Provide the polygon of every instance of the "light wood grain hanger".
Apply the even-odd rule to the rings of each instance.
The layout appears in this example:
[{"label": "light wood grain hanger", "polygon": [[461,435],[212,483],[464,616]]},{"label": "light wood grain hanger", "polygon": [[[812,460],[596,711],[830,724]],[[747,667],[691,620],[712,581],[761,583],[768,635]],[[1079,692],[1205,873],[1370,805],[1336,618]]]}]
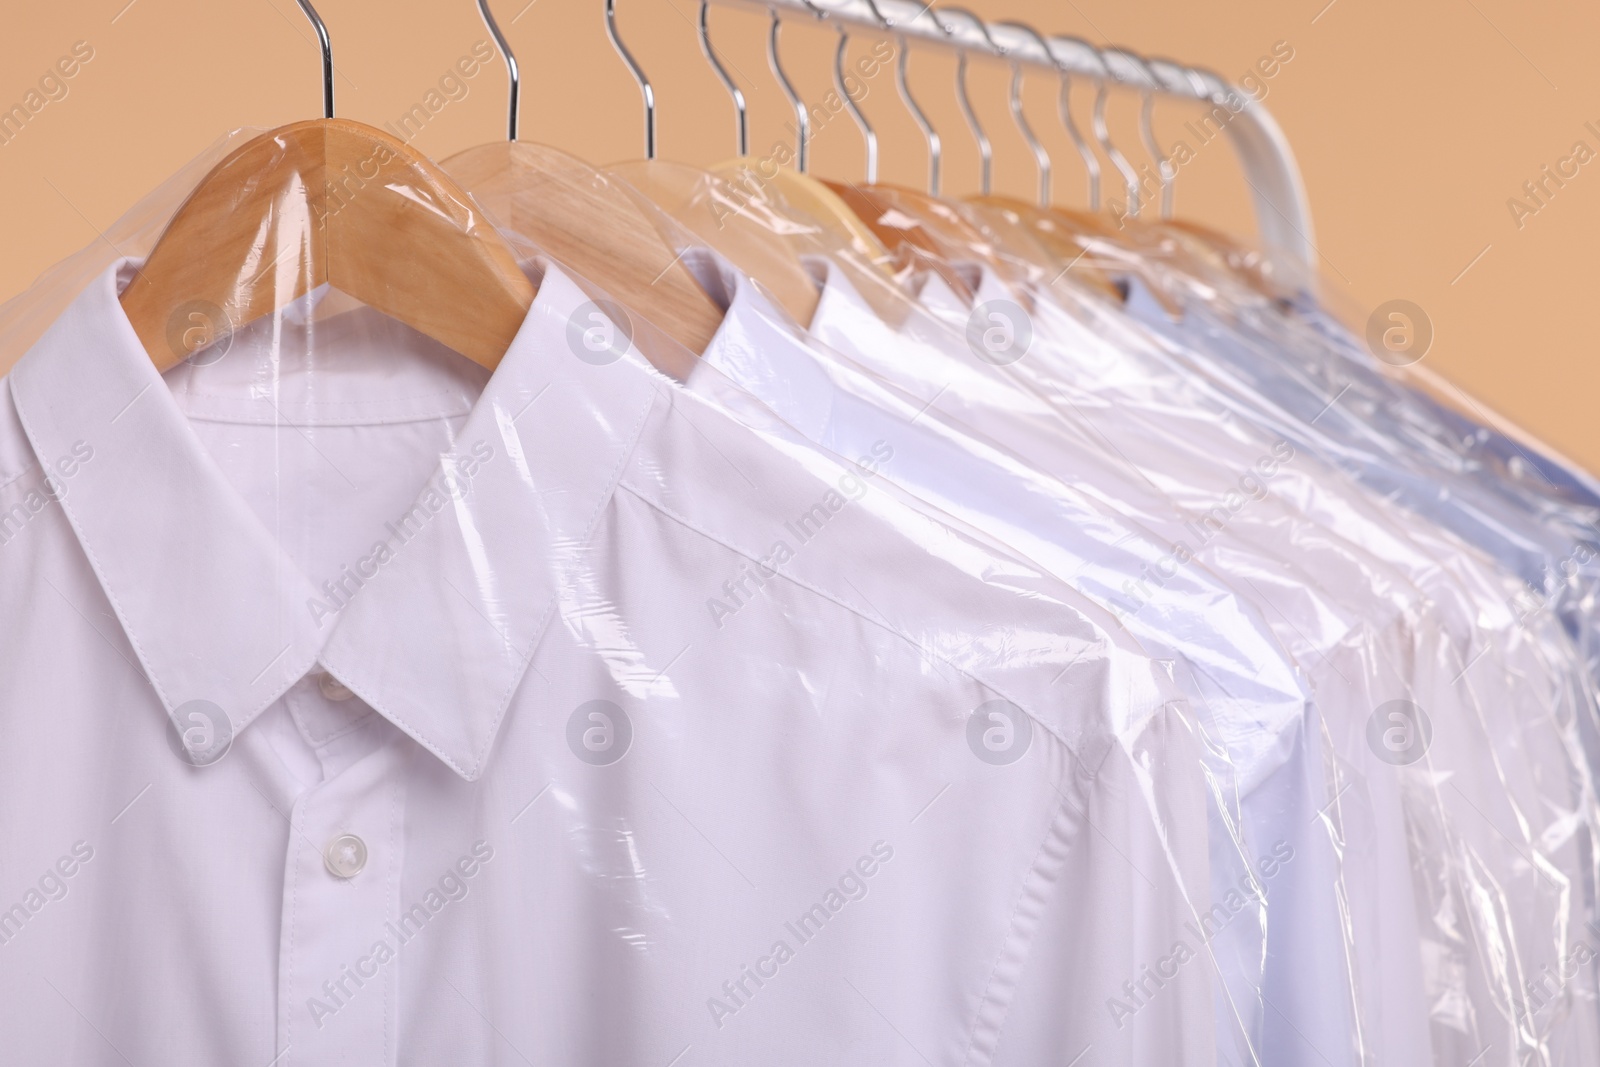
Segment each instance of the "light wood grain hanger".
[{"label": "light wood grain hanger", "polygon": [[[607,29],[612,43],[638,84],[645,103],[646,158],[614,164],[606,169],[621,177],[675,221],[758,283],[799,325],[809,324],[820,298],[815,280],[799,258],[799,253],[779,239],[777,229],[763,220],[772,216],[761,203],[761,190],[741,191],[720,175],[680,163],[656,159],[654,98],[651,84],[620,38],[615,26],[614,0],[606,0]],[[721,68],[704,32],[706,12],[702,3],[701,20],[702,46],[725,83],[741,102],[743,96]],[[740,142],[748,143],[741,109]]]},{"label": "light wood grain hanger", "polygon": [[463,191],[435,165],[387,133],[359,123],[333,118],[332,60],[326,29],[307,0],[298,0],[318,32],[323,51],[325,118],[286,125],[249,141],[216,166],[181,205],[141,269],[120,296],[123,310],[158,369],[165,371],[193,354],[177,338],[191,335],[172,326],[195,308],[220,309],[223,322],[209,321],[205,344],[279,309],[326,283],[491,369],[496,366],[526,317],[535,292],[505,242],[483,222]]},{"label": "light wood grain hanger", "polygon": [[[1040,173],[1040,204],[1033,205],[1014,197],[992,194],[992,145],[973,108],[967,86],[968,55],[966,48],[957,46],[957,101],[980,155],[980,193],[965,200],[976,207],[995,237],[1026,245],[1019,234],[1025,233],[1065,266],[1064,274],[1076,283],[1118,302],[1124,296],[1093,252],[1102,245],[1111,227],[1096,215],[1049,207],[1051,164],[1049,156],[1035,136],[1022,109],[1020,92],[1022,75],[1021,66],[1013,64],[1009,104],[1014,121],[1034,155]],[[951,40],[965,40],[975,32],[994,54],[1005,54],[990,34],[988,24],[968,9],[946,5],[931,13]],[[960,22],[965,22],[969,33],[959,36]],[[1063,114],[1070,126],[1070,112]]]},{"label": "light wood grain hanger", "polygon": [[[739,157],[712,168],[717,174],[748,183],[752,177],[771,184],[785,202],[817,223],[858,261],[881,274],[884,279],[893,280],[892,256],[887,248],[834,191],[808,173],[810,113],[783,68],[778,49],[779,21],[773,11],[768,40],[769,65],[795,112],[797,127],[797,144],[792,166],[750,158],[748,151],[744,96],[720,63],[710,42],[706,21],[707,0],[702,0],[700,28],[702,51],[731,96],[738,113],[739,135]],[[836,95],[848,110],[863,135],[868,183],[877,180],[877,136],[850,90],[844,66],[850,39],[841,23],[834,55],[833,80]],[[827,15],[808,0],[802,0],[821,20]]]},{"label": "light wood grain hanger", "polygon": [[510,80],[509,140],[469,148],[444,160],[445,169],[467,187],[491,215],[676,341],[647,352],[659,370],[682,381],[692,369],[695,357],[708,346],[721,323],[722,313],[689,272],[630,190],[598,169],[556,148],[516,140],[520,79],[515,57],[484,0],[478,0],[478,8],[507,63]]}]

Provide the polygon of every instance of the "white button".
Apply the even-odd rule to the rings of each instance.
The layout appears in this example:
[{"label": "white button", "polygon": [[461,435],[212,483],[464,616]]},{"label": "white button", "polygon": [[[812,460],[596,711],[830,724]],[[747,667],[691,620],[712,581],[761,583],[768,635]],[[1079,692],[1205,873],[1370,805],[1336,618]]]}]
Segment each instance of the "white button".
[{"label": "white button", "polygon": [[367,861],[367,849],[361,838],[352,834],[343,834],[330,841],[324,851],[325,864],[329,872],[335,876],[344,879],[352,878],[361,872]]},{"label": "white button", "polygon": [[353,698],[354,693],[329,673],[322,673],[317,676],[319,688],[323,696],[331,701],[340,702]]}]

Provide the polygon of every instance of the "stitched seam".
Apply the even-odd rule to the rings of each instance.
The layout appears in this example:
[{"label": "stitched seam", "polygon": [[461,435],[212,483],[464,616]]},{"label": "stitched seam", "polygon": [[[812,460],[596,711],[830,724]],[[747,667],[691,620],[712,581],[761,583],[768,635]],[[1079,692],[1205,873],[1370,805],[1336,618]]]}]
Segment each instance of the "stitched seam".
[{"label": "stitched seam", "polygon": [[[1077,749],[1045,722],[1029,703],[1014,698],[1002,687],[980,678],[933,650],[923,650],[907,637],[887,624],[841,598],[779,569],[777,574],[792,584],[852,613],[862,620],[889,633],[904,643],[920,650],[922,654],[939,661],[970,681],[1006,699],[1022,710],[1047,734],[1062,744],[1075,759],[1079,759]],[[623,480],[618,484],[644,503],[708,540],[725,548],[751,562],[756,562],[757,557],[709,532],[678,512],[646,495]]]},{"label": "stitched seam", "polygon": [[320,748],[342,738],[367,724],[371,717],[377,713],[370,707],[368,711],[343,728],[329,735],[312,739],[310,743],[313,748]]},{"label": "stitched seam", "polygon": [[[358,690],[354,690],[420,744],[462,775],[469,778],[482,767],[488,748],[509,708],[510,699],[517,688],[542,639],[558,599],[558,595],[552,595],[533,632],[528,651],[523,658],[520,669],[497,700],[499,709],[485,733],[483,741],[473,753],[473,762],[470,771],[424,736],[413,725],[384,702],[372,700]],[[592,535],[594,522],[619,485],[620,471],[637,446],[638,436],[654,404],[654,394],[644,406],[632,430],[628,446],[623,450],[607,482],[612,491],[601,493],[588,522],[583,540]],[[322,661],[326,667],[336,668],[336,664],[324,653]]]},{"label": "stitched seam", "polygon": [[[112,604],[124,634],[134,649],[142,665],[148,662],[147,656],[139,639],[123,621],[126,617],[118,596],[112,588],[95,551],[67,503],[67,497],[63,496],[57,502],[75,534],[108,600]],[[30,425],[30,420],[13,386],[12,392],[13,406],[32,447],[36,435]],[[152,687],[166,708],[173,707],[173,701],[147,667],[143,672],[146,680]]]},{"label": "stitched seam", "polygon": [[[385,892],[385,910],[395,914],[391,907],[391,902],[394,898],[394,883],[399,866],[403,859],[399,851],[400,799],[406,778],[403,773],[396,773],[390,787],[391,793],[390,859]],[[400,962],[397,949],[396,965],[384,983],[384,1027],[383,1034],[384,1056],[384,1067],[390,1067],[394,1062],[394,1050],[390,1043],[391,1033],[391,1016],[394,1006],[394,990],[398,986]],[[404,771],[408,762],[404,758],[404,753],[396,749],[391,751],[401,764],[397,771]]]},{"label": "stitched seam", "polygon": [[[352,690],[372,707],[402,729],[413,739],[459,773],[466,776],[469,772],[454,759],[447,755],[435,744],[419,733],[414,726],[401,716],[394,712],[386,702],[375,699],[351,685]],[[325,652],[322,658],[323,665],[336,668],[336,661],[328,657]]]},{"label": "stitched seam", "polygon": [[321,421],[313,418],[291,422],[280,415],[272,419],[265,418],[232,417],[214,412],[193,412],[180,408],[186,420],[195,423],[258,426],[279,426],[292,425],[298,428],[317,428],[324,429],[398,425],[468,419],[470,411],[436,413],[428,412],[381,417],[374,416],[364,420],[349,422]]},{"label": "stitched seam", "polygon": [[[991,1000],[991,990],[994,985],[997,973],[1015,935],[1012,929],[1016,921],[1017,913],[1028,894],[1028,881],[1043,865],[1047,848],[1052,837],[1056,835],[1057,825],[1070,806],[1064,797],[1056,806],[1056,817],[1050,821],[1036,851],[1034,860],[1024,877],[1008,916],[1008,933],[996,955],[975,1012],[968,1036],[967,1046],[962,1058],[964,1064],[970,1062],[973,1048],[983,1016],[983,1006]],[[1037,931],[1026,940],[1030,953]],[[1079,762],[1068,747],[1068,753],[1075,763]],[[1004,1006],[1009,1013],[1009,1002]],[[998,1006],[1001,1002],[996,998],[995,1002]]]},{"label": "stitched seam", "polygon": [[[56,500],[61,508],[82,550],[88,558],[97,581],[114,610],[120,628],[134,650],[141,664],[143,677],[162,702],[164,710],[175,707],[175,702],[156,677],[153,669],[148,666],[150,659],[127,617],[120,600],[89,538],[67,503],[67,495]],[[254,706],[247,705],[238,729],[242,731],[263,711],[278,699],[281,693],[269,693],[268,697]],[[32,448],[34,435],[23,405],[13,387],[12,392],[13,405]],[[316,657],[313,653],[302,669],[289,676],[296,679],[304,674]],[[231,709],[223,709],[229,714],[231,719]]]},{"label": "stitched seam", "polygon": [[[623,468],[634,453],[644,426],[655,405],[655,392],[652,388],[626,438],[627,442],[609,474],[590,514],[584,525],[581,542],[587,544],[591,538],[600,515],[612,498],[620,482]],[[509,708],[511,698],[521,681],[541,642],[560,595],[558,590],[551,598],[535,630],[520,669],[505,691],[498,699],[499,709],[474,756],[474,770],[481,768],[486,757],[488,748]]]},{"label": "stitched seam", "polygon": [[[297,930],[298,896],[300,885],[298,866],[293,857],[296,829],[294,825],[294,808],[291,807],[286,859],[292,883],[288,953],[285,975],[279,980],[284,992],[292,988],[295,956],[295,939]],[[283,1013],[285,1021],[284,1050],[292,1047],[292,1034],[294,1026],[294,1004],[284,1004]],[[312,796],[308,794],[299,814],[305,816],[312,802]]]}]

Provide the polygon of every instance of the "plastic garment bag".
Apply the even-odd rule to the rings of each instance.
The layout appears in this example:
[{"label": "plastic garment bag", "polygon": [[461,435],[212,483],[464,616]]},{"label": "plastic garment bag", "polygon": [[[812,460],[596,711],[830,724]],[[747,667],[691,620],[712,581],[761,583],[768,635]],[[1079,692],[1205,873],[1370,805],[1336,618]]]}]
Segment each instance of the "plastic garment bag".
[{"label": "plastic garment bag", "polygon": [[[5,869],[46,872],[0,923],[0,1034],[18,1062],[106,1062],[107,1047],[137,1063],[356,1063],[939,1062],[1212,1064],[1216,1057],[1213,951],[1196,932],[1214,927],[1207,739],[1169,666],[1100,605],[982,530],[935,512],[880,475],[884,449],[837,456],[714,381],[687,389],[651,369],[643,349],[667,343],[607,295],[527,249],[538,296],[518,337],[492,374],[333,289],[319,288],[236,331],[207,315],[173,324],[191,359],[158,376],[116,299],[183,194],[232,140],[0,311],[0,353],[11,368],[0,410],[0,659],[0,831]],[[238,286],[274,285],[292,263],[239,277]]]},{"label": "plastic garment bag", "polygon": [[[1504,600],[1508,577],[1464,544],[1436,530],[1415,528],[1283,438],[1244,426],[1226,428],[1228,404],[1156,378],[1157,390],[1114,372],[1117,349],[1071,333],[1070,317],[1052,321],[1048,303],[1025,323],[1061,347],[1053,358],[1007,360],[944,341],[946,352],[1036,371],[1035,394],[1052,395],[1052,383],[1091,380],[1107,389],[1069,391],[1056,403],[1062,415],[1097,409],[1102,420],[1087,423],[1086,451],[1134,403],[1114,452],[1126,467],[1140,440],[1165,441],[1166,454],[1148,452],[1140,474],[1176,469],[1191,474],[1187,483],[1166,484],[1188,525],[1167,524],[1175,547],[1185,538],[1259,568],[1274,529],[1290,522],[1294,540],[1278,542],[1278,566],[1238,577],[1259,595],[1287,564],[1311,567],[1302,580],[1335,637],[1318,647],[1283,612],[1283,638],[1322,679],[1333,756],[1328,788],[1337,801],[1319,814],[1338,840],[1351,982],[1361,1005],[1338,1046],[1426,1058],[1430,1042],[1443,1063],[1468,1043],[1481,1050],[1528,1023],[1536,1024],[1524,1047],[1559,1056],[1580,1055],[1592,1036],[1592,1014],[1581,1010],[1593,985],[1572,960],[1582,949],[1563,933],[1587,907],[1586,843],[1590,796],[1574,742],[1592,698],[1570,670],[1571,647],[1545,623],[1494,647],[1510,630],[1506,613],[1490,611],[1486,633],[1474,612]],[[901,327],[900,350],[858,303],[856,320],[830,312],[831,277],[811,329],[935,411],[966,404],[966,416],[986,429],[1017,421],[1015,408],[989,425],[973,414],[995,395],[983,374],[962,376],[947,362],[930,371],[933,329]],[[1476,929],[1418,952],[1413,918],[1398,924],[1394,901],[1413,896],[1412,915],[1438,916],[1465,912]],[[1530,831],[1521,822],[1524,807],[1554,811],[1539,842],[1554,848],[1541,867],[1562,872],[1544,885],[1517,858]],[[826,389],[806,388],[810,405],[779,394],[774,402],[837,433],[839,400]],[[801,374],[780,374],[753,342],[739,352],[749,387],[785,390]],[[1461,796],[1408,792],[1405,766],[1435,745],[1429,766]],[[1432,705],[1456,732],[1443,743],[1420,739],[1422,707]],[[923,298],[961,320],[962,306],[930,282]],[[1493,870],[1463,874],[1455,854],[1463,849]],[[1100,362],[1073,363],[1074,346],[1106,354]],[[1407,826],[1431,827],[1425,846],[1406,839]],[[1008,296],[992,289],[979,293],[979,308]],[[1239,468],[1216,470],[1215,457],[1238,456]],[[1037,463],[1038,442],[1013,449]],[[1123,483],[1113,495],[1149,500]],[[1279,959],[1304,965],[1308,954],[1299,950]],[[1498,749],[1525,754],[1502,760],[1484,756]],[[1349,642],[1367,651],[1336,659]],[[1351,792],[1364,796],[1369,814],[1360,811]]]},{"label": "plastic garment bag", "polygon": [[[1221,350],[1243,357],[1242,369],[1261,369],[1248,353],[1260,344],[1282,354],[1277,365],[1264,368],[1277,384],[1269,391],[1274,398],[1308,390],[1337,390],[1344,405],[1379,436],[1366,447],[1379,447],[1397,463],[1414,468],[1421,478],[1447,488],[1443,520],[1519,571],[1528,587],[1518,601],[1553,605],[1590,663],[1591,677],[1600,677],[1594,624],[1595,560],[1600,501],[1586,481],[1535,451],[1518,445],[1490,427],[1477,425],[1379,370],[1376,360],[1343,327],[1315,310],[1286,314],[1276,308],[1247,303],[1231,329],[1240,339]],[[1411,481],[1399,488],[1397,497],[1422,510],[1441,507]],[[1474,522],[1474,508],[1500,525],[1484,533],[1485,522]],[[1327,432],[1346,435],[1351,427],[1332,419]],[[1202,313],[1195,321],[1203,325],[1213,321]],[[1530,554],[1521,550],[1529,542],[1537,547]]]},{"label": "plastic garment bag", "polygon": [[[1408,819],[1433,828],[1438,848],[1412,850],[1419,916],[1426,916],[1424,946],[1436,1053],[1474,1055],[1486,1045],[1507,1041],[1554,1062],[1587,1056],[1594,1038],[1593,981],[1582,924],[1593,914],[1592,788],[1583,753],[1595,702],[1577,651],[1549,611],[1538,605],[1524,611],[1517,581],[1493,562],[1439,528],[1391,508],[1400,530],[1426,553],[1383,551],[1429,593],[1435,616],[1455,635],[1431,662],[1444,672],[1433,712],[1421,695],[1412,698],[1432,717],[1430,749],[1398,772],[1375,766],[1378,774],[1399,776],[1408,797]],[[1130,351],[1145,351],[1145,374],[1168,395],[1177,390],[1196,390],[1236,418],[1261,422],[1314,458],[1341,459],[1340,446],[1320,450],[1323,410],[1295,417],[1269,407],[1258,377],[1283,373],[1270,352],[1257,353],[1250,387],[1220,371],[1199,341],[1185,347],[1168,319],[1165,344],[1137,345],[1122,337],[1123,366]],[[1092,338],[1124,327],[1101,308],[1081,301],[1078,311],[1095,324],[1078,338],[1087,349]],[[1328,492],[1304,498],[1359,543],[1379,545],[1376,523],[1363,535],[1328,508]],[[1353,473],[1379,472],[1388,488],[1404,466],[1370,459]],[[1503,505],[1498,514],[1533,537],[1550,536],[1524,517],[1507,516]],[[1321,408],[1340,411],[1345,401],[1337,389],[1322,398]],[[1213,340],[1224,335],[1215,316],[1200,335]],[[1351,427],[1353,435],[1376,436],[1369,426]],[[1547,860],[1564,872],[1550,878]],[[1160,323],[1147,303],[1144,317]]]},{"label": "plastic garment bag", "polygon": [[[957,340],[958,354],[912,335],[895,336],[839,278],[829,277],[812,329],[869,362],[879,377],[814,343],[807,347],[736,279],[722,286],[729,309],[722,337],[704,357],[812,437],[860,450],[875,433],[898,442],[893,461],[882,466],[883,476],[1023,550],[1114,608],[1149,647],[1161,647],[1183,662],[1201,700],[1213,709],[1207,722],[1233,770],[1233,788],[1245,796],[1245,825],[1273,876],[1279,915],[1270,967],[1301,966],[1300,989],[1278,994],[1274,1011],[1294,1010],[1291,1025],[1316,1033],[1324,1045],[1350,1039],[1350,1012],[1329,1001],[1324,989],[1342,984],[1334,876],[1309,838],[1320,832],[1321,759],[1315,717],[1286,703],[1274,718],[1260,701],[1265,670],[1280,652],[1235,626],[1221,626],[1221,610],[1244,611],[1241,620],[1259,619],[1256,608],[1206,575],[1205,566],[1166,569],[1171,542],[1151,536],[1059,479],[1050,478],[975,431],[941,417],[940,407],[986,418],[1014,447],[1035,458],[1056,432],[1048,412],[1032,401],[1037,436],[1013,432],[1028,421],[1030,399],[993,364],[978,360]],[[1253,957],[1239,946],[1246,927],[1268,918],[1258,914],[1227,929],[1232,965],[1218,1004],[1240,1042],[1227,1052],[1247,1062],[1264,1041],[1306,1040],[1277,1034],[1262,1002],[1264,929],[1256,931]],[[1269,853],[1299,857],[1291,878]],[[907,398],[882,379],[903,382],[917,394]],[[924,314],[924,326],[934,335],[949,333]],[[1334,970],[1310,980],[1319,959]],[[1229,675],[1229,662],[1242,662],[1245,669]],[[1077,482],[1067,454],[1066,477]]]}]

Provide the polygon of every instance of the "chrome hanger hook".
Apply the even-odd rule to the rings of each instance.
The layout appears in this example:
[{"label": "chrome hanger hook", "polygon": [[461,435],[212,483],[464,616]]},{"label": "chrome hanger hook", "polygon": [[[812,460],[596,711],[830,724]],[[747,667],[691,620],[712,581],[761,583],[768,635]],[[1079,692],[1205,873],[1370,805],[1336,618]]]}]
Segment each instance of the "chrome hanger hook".
[{"label": "chrome hanger hook", "polygon": [[894,23],[882,13],[875,0],[866,0],[867,5],[878,22],[885,31],[893,33],[898,49],[896,76],[897,89],[902,100],[923,134],[928,147],[929,165],[928,192],[933,196],[938,196],[940,191],[942,148],[941,138],[911,93],[908,81],[909,50],[905,36],[893,31]]},{"label": "chrome hanger hook", "polygon": [[[992,191],[993,150],[991,141],[983,129],[971,104],[967,83],[968,54],[966,48],[959,48],[956,85],[958,103],[976,143],[980,156],[980,193],[987,197]],[[995,54],[1004,55],[1004,50],[997,45],[989,34],[987,26],[977,15],[967,9],[953,6],[947,6],[933,12],[936,22],[940,15],[953,14],[965,19],[980,31]],[[953,36],[955,30],[941,22],[941,28],[949,35]]]},{"label": "chrome hanger hook", "polygon": [[[1071,105],[1072,74],[1067,65],[1052,51],[1052,57],[1056,60],[1060,74],[1060,90],[1058,96],[1058,110],[1061,123],[1069,135],[1086,169],[1088,182],[1088,204],[1090,212],[1099,212],[1101,205],[1101,178],[1102,170],[1099,157],[1083,135],[1072,114]],[[1058,42],[1065,46],[1077,48],[1099,61],[1098,53],[1087,43],[1074,38],[1053,38],[1051,43]]]},{"label": "chrome hanger hook", "polygon": [[1173,212],[1174,187],[1173,176],[1169,170],[1170,164],[1164,156],[1156,138],[1153,126],[1153,116],[1155,97],[1153,90],[1147,88],[1142,91],[1141,114],[1141,137],[1148,151],[1156,163],[1161,187],[1160,218],[1171,219]]},{"label": "chrome hanger hook", "polygon": [[324,118],[331,119],[335,117],[334,100],[334,80],[330,38],[324,22],[308,0],[297,0],[299,6],[313,26],[319,40],[322,59]]},{"label": "chrome hanger hook", "polygon": [[509,142],[516,142],[518,135],[520,73],[516,58],[490,10],[487,0],[478,0],[479,11],[489,30],[507,66],[509,74],[509,105],[508,138]]},{"label": "chrome hanger hook", "polygon": [[878,137],[863,111],[848,89],[843,68],[847,51],[848,37],[841,24],[839,31],[839,39],[834,61],[834,81],[836,90],[843,99],[863,137],[866,164],[865,169],[865,183],[876,184],[878,168]]},{"label": "chrome hanger hook", "polygon": [[1132,218],[1138,218],[1140,205],[1137,173],[1128,159],[1111,141],[1106,120],[1106,107],[1109,78],[1099,81],[1094,102],[1093,127],[1098,141],[1124,179],[1128,200],[1126,216]]},{"label": "chrome hanger hook", "polygon": [[1172,218],[1174,173],[1169,168],[1169,162],[1156,139],[1153,123],[1155,100],[1155,88],[1162,83],[1152,68],[1144,59],[1126,49],[1114,48],[1107,50],[1136,71],[1141,95],[1140,122],[1140,137],[1147,151],[1156,164],[1161,194],[1159,212],[1161,219]]},{"label": "chrome hanger hook", "polygon": [[795,115],[796,125],[796,170],[803,174],[808,171],[808,153],[810,134],[810,116],[804,101],[795,89],[782,67],[779,52],[779,41],[781,22],[775,8],[768,8],[771,21],[768,42],[768,57],[771,70],[791,105]]},{"label": "chrome hanger hook", "polygon": [[[1182,92],[1187,91],[1200,101],[1210,96],[1204,80],[1197,72],[1168,59],[1153,57],[1143,62],[1153,75],[1171,91]],[[1164,176],[1167,180],[1163,196],[1162,219],[1173,218],[1176,180],[1179,162],[1175,151],[1172,156],[1164,158]]]},{"label": "chrome hanger hook", "polygon": [[[1047,151],[1034,132],[1026,117],[1021,98],[1021,90],[1024,78],[1024,68],[1020,62],[1013,62],[1009,102],[1010,111],[1017,126],[1035,157],[1039,180],[1038,200],[1041,207],[1049,206],[1052,189],[1052,161]],[[1055,66],[1055,59],[1043,37],[1031,26],[1020,22],[1013,21],[1001,24],[1025,33],[1035,41]]]},{"label": "chrome hanger hook", "polygon": [[736,114],[736,133],[737,153],[740,158],[748,156],[748,125],[746,99],[742,91],[722,64],[711,43],[708,27],[708,0],[701,0],[698,24],[699,38],[703,54],[732,99]]},{"label": "chrome hanger hook", "polygon": [[[836,23],[839,37],[834,59],[833,78],[835,89],[842,99],[863,137],[866,166],[865,183],[874,184],[877,179],[878,155],[878,139],[875,131],[849,90],[844,69],[844,61],[847,54],[848,36],[843,23]],[[820,20],[827,21],[827,13],[819,8],[810,0],[802,0],[806,7],[813,11]]]},{"label": "chrome hanger hook", "polygon": [[656,112],[653,88],[640,66],[620,39],[615,22],[615,0],[605,0],[605,18],[608,37],[613,46],[628,67],[640,89],[645,109],[645,158],[652,161],[656,155]]}]

